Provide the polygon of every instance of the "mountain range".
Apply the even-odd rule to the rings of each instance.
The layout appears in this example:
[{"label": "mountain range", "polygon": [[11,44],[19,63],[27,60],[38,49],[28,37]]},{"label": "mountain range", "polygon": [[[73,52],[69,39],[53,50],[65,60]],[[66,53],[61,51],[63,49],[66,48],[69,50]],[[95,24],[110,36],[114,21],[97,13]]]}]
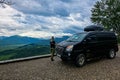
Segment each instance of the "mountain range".
[{"label": "mountain range", "polygon": [[[49,45],[50,39],[43,39],[35,38],[27,37],[23,37],[16,35],[14,36],[7,37],[3,36],[0,36],[0,61],[3,60],[7,60],[11,59],[22,58],[27,57],[41,55],[48,54],[50,53],[49,49],[50,51],[50,47]],[[55,41],[58,43],[68,38],[68,36],[64,36],[60,38],[55,38]]]},{"label": "mountain range", "polygon": [[[41,45],[49,45],[50,39],[46,39],[36,38],[28,37],[24,37],[16,35],[8,37],[2,36],[0,36],[0,46],[4,46],[13,45],[18,45],[25,44],[23,45],[35,43]],[[64,36],[60,38],[55,38],[55,41],[58,43],[68,38],[68,36]]]}]

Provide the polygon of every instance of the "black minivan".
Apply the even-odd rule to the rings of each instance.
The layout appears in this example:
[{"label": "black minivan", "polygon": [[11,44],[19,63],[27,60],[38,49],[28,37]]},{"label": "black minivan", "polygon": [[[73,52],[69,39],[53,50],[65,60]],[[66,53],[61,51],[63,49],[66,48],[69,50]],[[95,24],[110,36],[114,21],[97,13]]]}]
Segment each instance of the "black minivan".
[{"label": "black minivan", "polygon": [[111,59],[115,58],[116,54],[117,50],[118,52],[118,47],[117,38],[114,32],[106,31],[86,31],[84,32],[83,32],[75,34],[66,40],[61,42],[57,44],[56,48],[56,52],[57,56],[61,58],[63,60],[61,61],[71,60],[75,62],[76,66],[81,67],[86,63],[86,60],[92,58],[101,56],[105,55],[109,58]]}]

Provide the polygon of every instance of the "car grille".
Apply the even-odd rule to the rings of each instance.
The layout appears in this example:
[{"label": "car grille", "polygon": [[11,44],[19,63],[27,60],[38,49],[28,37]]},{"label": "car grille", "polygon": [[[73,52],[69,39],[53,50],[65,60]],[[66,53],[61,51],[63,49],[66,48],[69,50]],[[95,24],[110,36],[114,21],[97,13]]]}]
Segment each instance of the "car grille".
[{"label": "car grille", "polygon": [[57,46],[56,49],[56,54],[57,54],[61,55],[64,51],[64,47],[61,46]]}]

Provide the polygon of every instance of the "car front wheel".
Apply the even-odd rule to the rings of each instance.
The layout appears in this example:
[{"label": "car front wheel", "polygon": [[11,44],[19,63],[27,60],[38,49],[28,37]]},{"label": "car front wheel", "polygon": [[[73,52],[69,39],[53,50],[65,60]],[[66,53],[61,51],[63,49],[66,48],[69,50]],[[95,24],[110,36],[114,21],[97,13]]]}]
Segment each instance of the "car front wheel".
[{"label": "car front wheel", "polygon": [[116,53],[114,49],[111,49],[108,54],[107,57],[110,59],[112,59],[116,57]]},{"label": "car front wheel", "polygon": [[85,65],[86,61],[86,58],[84,54],[79,54],[76,58],[76,59],[75,63],[77,67],[81,67]]}]

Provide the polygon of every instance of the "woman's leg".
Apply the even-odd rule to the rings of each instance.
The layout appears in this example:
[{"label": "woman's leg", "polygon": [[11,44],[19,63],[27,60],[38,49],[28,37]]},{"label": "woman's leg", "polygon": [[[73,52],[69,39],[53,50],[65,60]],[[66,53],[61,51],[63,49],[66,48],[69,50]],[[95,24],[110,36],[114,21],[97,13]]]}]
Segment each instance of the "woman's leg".
[{"label": "woman's leg", "polygon": [[55,49],[51,48],[51,61],[54,61],[53,56],[54,58],[54,50]]}]

